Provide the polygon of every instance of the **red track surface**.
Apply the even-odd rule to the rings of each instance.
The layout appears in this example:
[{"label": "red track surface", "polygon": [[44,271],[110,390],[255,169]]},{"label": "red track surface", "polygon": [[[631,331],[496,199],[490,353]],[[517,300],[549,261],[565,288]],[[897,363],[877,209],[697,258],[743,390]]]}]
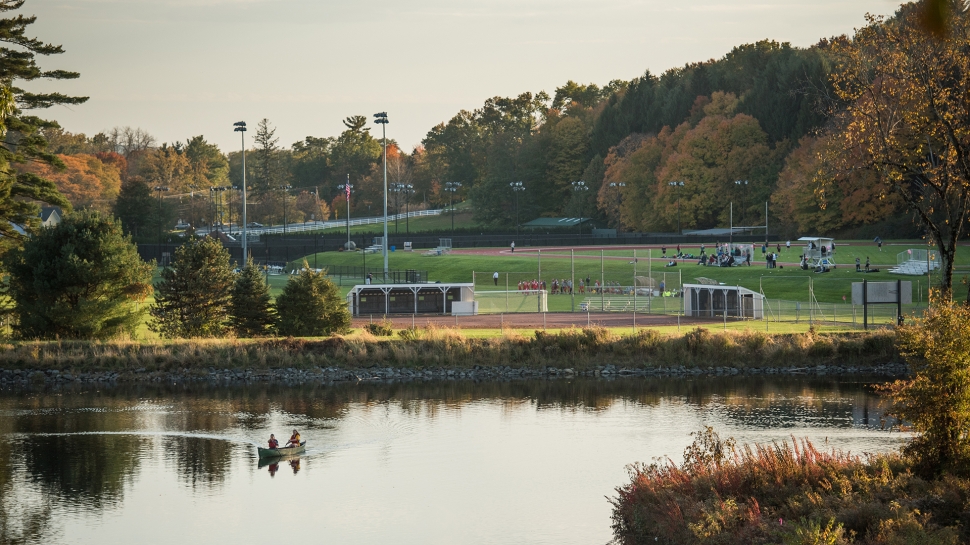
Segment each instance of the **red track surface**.
[{"label": "red track surface", "polygon": [[[413,323],[418,329],[434,323],[437,327],[457,327],[469,329],[500,329],[503,325],[514,328],[559,328],[595,326],[610,327],[634,327],[634,317],[633,313],[544,313],[511,313],[509,314],[486,314],[474,316],[461,316],[419,315],[413,318]],[[646,315],[637,313],[635,319],[636,327],[650,327],[678,325],[678,316]],[[408,315],[388,316],[395,329],[402,329],[412,326],[412,317]],[[383,314],[354,318],[353,326],[359,328],[371,322],[380,322],[383,318]],[[679,324],[687,326],[711,322],[706,319],[682,318]]]}]

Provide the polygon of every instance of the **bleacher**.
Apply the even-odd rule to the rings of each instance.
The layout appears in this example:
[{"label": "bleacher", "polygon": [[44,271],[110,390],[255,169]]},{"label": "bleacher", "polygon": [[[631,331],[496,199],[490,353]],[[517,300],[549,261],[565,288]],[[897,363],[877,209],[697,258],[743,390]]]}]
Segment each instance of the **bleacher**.
[{"label": "bleacher", "polygon": [[429,256],[439,256],[447,254],[452,250],[452,239],[448,238],[439,239],[439,244],[440,245],[427,251],[422,255]]},{"label": "bleacher", "polygon": [[649,297],[643,297],[636,298],[630,297],[618,297],[613,296],[603,299],[596,297],[590,297],[581,302],[579,306],[581,312],[639,312],[648,310],[650,307]]},{"label": "bleacher", "polygon": [[375,237],[373,240],[373,244],[363,249],[362,252],[366,254],[375,253],[383,253],[383,237]]},{"label": "bleacher", "polygon": [[915,276],[920,276],[925,275],[931,270],[936,270],[940,268],[940,263],[937,251],[929,251],[921,249],[911,249],[901,252],[897,256],[897,266],[889,269],[890,273]]}]

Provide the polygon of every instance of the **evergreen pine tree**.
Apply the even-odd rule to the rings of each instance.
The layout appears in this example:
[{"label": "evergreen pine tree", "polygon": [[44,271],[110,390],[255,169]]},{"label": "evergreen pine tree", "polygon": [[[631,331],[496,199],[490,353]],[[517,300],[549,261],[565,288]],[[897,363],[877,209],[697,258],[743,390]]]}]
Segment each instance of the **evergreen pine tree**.
[{"label": "evergreen pine tree", "polygon": [[269,286],[255,264],[250,259],[246,265],[236,277],[231,291],[230,308],[230,323],[237,336],[244,337],[256,337],[270,334],[276,321],[276,312],[270,294]]},{"label": "evergreen pine tree", "polygon": [[154,234],[153,226],[157,224],[157,219],[153,221],[158,215],[158,206],[150,188],[143,178],[139,176],[131,176],[122,182],[119,194],[113,207],[115,215],[121,222],[126,232],[137,237]]},{"label": "evergreen pine tree", "polygon": [[[46,150],[47,142],[42,133],[42,129],[58,128],[57,124],[24,112],[59,105],[80,104],[86,101],[87,97],[72,97],[56,92],[29,92],[24,81],[76,79],[79,73],[62,70],[44,70],[37,64],[36,57],[62,54],[62,47],[26,36],[27,27],[37,21],[35,16],[18,16],[0,18],[0,138],[0,226],[0,252],[19,245],[26,238],[24,231],[29,233],[39,227],[39,203],[46,203],[68,209],[70,205],[51,181],[25,171],[16,171],[12,165],[39,162],[63,168],[63,163],[53,154]],[[0,14],[20,9],[25,0],[0,0]]]},{"label": "evergreen pine tree", "polygon": [[231,267],[229,254],[215,238],[192,238],[177,249],[171,266],[162,271],[162,279],[156,286],[156,303],[149,311],[152,318],[148,328],[166,338],[215,337],[226,334],[229,323],[229,306],[234,277]]},{"label": "evergreen pine tree", "polygon": [[152,291],[151,280],[154,265],[142,261],[129,237],[124,236],[119,222],[98,212],[82,212],[68,215],[61,223],[52,228],[42,229],[9,256],[10,292],[18,319],[13,329],[24,338],[108,339],[124,334],[133,335],[145,312],[139,305]]},{"label": "evergreen pine tree", "polygon": [[280,334],[286,336],[320,336],[346,332],[350,330],[351,318],[346,302],[342,297],[338,288],[325,273],[312,271],[306,263],[299,274],[290,278],[283,291],[276,301],[278,316],[277,329]]}]

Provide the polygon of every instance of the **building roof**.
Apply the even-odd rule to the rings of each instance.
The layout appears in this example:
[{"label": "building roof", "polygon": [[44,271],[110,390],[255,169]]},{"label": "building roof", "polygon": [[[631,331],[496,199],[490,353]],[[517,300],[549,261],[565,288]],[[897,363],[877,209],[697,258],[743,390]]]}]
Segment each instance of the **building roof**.
[{"label": "building roof", "polygon": [[41,207],[40,216],[42,222],[47,222],[54,213],[58,219],[63,218],[63,211],[58,207]]},{"label": "building roof", "polygon": [[591,218],[586,217],[576,218],[567,218],[541,217],[533,220],[522,225],[524,227],[572,227],[581,223],[585,223],[591,221]]}]

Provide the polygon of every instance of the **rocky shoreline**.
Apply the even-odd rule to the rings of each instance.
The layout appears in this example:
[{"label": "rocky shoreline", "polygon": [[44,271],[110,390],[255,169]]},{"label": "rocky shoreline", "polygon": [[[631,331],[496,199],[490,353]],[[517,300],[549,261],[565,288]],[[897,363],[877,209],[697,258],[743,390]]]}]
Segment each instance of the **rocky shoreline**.
[{"label": "rocky shoreline", "polygon": [[221,384],[274,383],[291,384],[377,381],[386,382],[444,380],[472,380],[477,381],[500,380],[593,378],[602,379],[618,379],[642,377],[683,377],[787,375],[842,376],[860,375],[893,377],[904,376],[907,371],[906,365],[897,362],[871,366],[837,365],[820,365],[808,367],[758,367],[746,368],[724,367],[620,367],[613,365],[600,365],[586,369],[547,367],[541,368],[505,366],[460,368],[444,367],[420,369],[385,367],[354,368],[320,367],[305,369],[289,368],[267,369],[234,369],[198,368],[169,371],[150,371],[144,368],[134,370],[73,372],[53,369],[43,370],[0,370],[0,388],[17,389],[27,387],[72,384],[169,383],[204,383]]}]

